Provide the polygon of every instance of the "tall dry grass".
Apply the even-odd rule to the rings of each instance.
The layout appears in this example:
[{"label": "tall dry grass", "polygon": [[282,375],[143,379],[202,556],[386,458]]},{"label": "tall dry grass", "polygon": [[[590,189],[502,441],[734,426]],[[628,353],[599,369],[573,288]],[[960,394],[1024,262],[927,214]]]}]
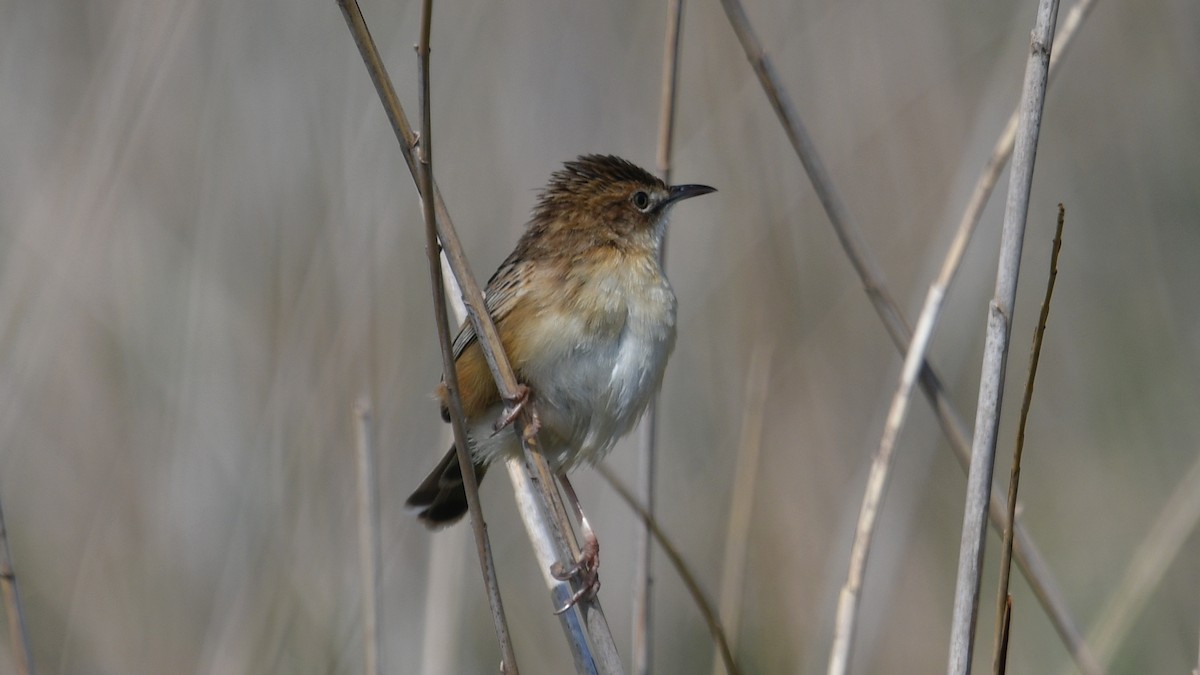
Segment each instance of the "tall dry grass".
[{"label": "tall dry grass", "polygon": [[[20,2],[0,3],[0,490],[39,673],[361,673],[363,661],[352,404],[374,381],[382,534],[381,658],[385,672],[421,673],[423,649],[446,644],[425,634],[433,538],[469,539],[466,526],[432,536],[401,510],[406,494],[444,447],[444,429],[429,395],[439,373],[416,193],[334,2]],[[821,672],[862,488],[901,363],[842,254],[718,4],[690,2],[685,17],[673,178],[718,186],[717,196],[677,209],[668,257],[680,304],[680,336],[659,403],[659,517],[710,589],[718,588],[744,403],[742,384],[756,344],[773,344],[738,643],[745,672]],[[1046,257],[1060,200],[1070,219],[1022,464],[1022,518],[1041,544],[1079,620],[1092,627],[1200,448],[1200,266],[1200,158],[1200,9],[1192,2],[1100,3],[1048,96],[1025,245],[1031,261]],[[946,248],[975,176],[1018,92],[1034,6],[943,2],[767,4],[747,8],[902,305],[915,312]],[[614,152],[654,168],[665,8],[655,3],[438,3],[432,65],[438,179],[477,273],[486,276],[512,247],[538,188],[560,161],[586,151]],[[945,666],[964,482],[925,404],[916,401],[900,443],[866,582],[854,672],[936,672]],[[506,609],[523,671],[560,672],[569,661],[503,479],[482,486]],[[1198,538],[1189,532],[1114,654],[1112,672],[1186,672],[1196,666]],[[992,199],[930,350],[961,410],[972,410],[1001,209]],[[603,600],[621,652],[628,654],[635,519],[595,475],[575,478],[604,546]],[[657,555],[655,673],[711,670],[708,630]],[[466,590],[437,624],[456,633],[446,672],[493,672],[498,654],[477,569],[466,563],[451,581]],[[1069,659],[1022,581],[1015,579],[1009,673],[1054,672]],[[416,3],[364,5],[406,105],[416,105]],[[1042,282],[1019,287],[1014,337],[1031,335]],[[630,484],[637,469],[630,439],[608,461]],[[1013,445],[1015,413],[1001,422],[1001,458]],[[13,670],[9,644],[1,645],[0,672]],[[1022,377],[1009,377],[1007,398],[1017,400]]]}]

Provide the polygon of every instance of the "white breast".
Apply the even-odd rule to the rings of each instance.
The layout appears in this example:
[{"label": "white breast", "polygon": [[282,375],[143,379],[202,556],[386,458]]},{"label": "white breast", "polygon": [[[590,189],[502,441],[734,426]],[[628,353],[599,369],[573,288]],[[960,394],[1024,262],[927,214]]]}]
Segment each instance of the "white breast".
[{"label": "white breast", "polygon": [[675,341],[675,296],[665,280],[659,277],[659,283],[638,285],[636,294],[613,293],[626,317],[622,329],[606,337],[592,335],[581,322],[563,318],[558,322],[563,332],[570,335],[575,346],[537,371],[525,373],[531,384],[542,423],[541,439],[544,453],[557,470],[566,470],[583,461],[596,463],[611,449],[616,441],[631,430],[661,384],[666,363]]},{"label": "white breast", "polygon": [[[556,471],[567,470],[582,462],[596,463],[634,426],[661,384],[667,359],[675,344],[676,298],[654,255],[661,242],[663,223],[645,236],[653,240],[653,253],[632,264],[610,267],[610,273],[599,275],[591,268],[584,287],[578,290],[580,300],[592,310],[590,326],[573,306],[540,313],[532,319],[548,323],[533,334],[546,336],[539,348],[539,358],[525,362],[521,375],[530,386],[541,422],[539,437],[544,455]],[[520,451],[514,435],[507,433],[493,435],[482,420],[472,432],[476,454],[491,458]],[[499,406],[487,415],[488,425],[500,411]]]},{"label": "white breast", "polygon": [[675,300],[669,286],[658,290],[657,296],[651,304],[655,309],[654,315],[646,311],[647,307],[640,307],[640,311],[631,311],[619,341],[609,377],[610,405],[613,421],[620,427],[614,431],[618,437],[629,431],[660,385],[667,360],[675,342]]}]

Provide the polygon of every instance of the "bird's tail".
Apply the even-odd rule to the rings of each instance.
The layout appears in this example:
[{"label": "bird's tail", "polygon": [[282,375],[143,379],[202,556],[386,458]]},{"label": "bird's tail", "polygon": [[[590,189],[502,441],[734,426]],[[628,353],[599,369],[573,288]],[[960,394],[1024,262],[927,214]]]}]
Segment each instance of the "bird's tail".
[{"label": "bird's tail", "polygon": [[[439,529],[457,522],[468,510],[465,488],[456,452],[456,447],[452,446],[449,451],[406,501],[407,507],[418,511],[417,516],[429,529]],[[477,462],[473,465],[477,480],[481,482],[486,472],[487,465]]]}]

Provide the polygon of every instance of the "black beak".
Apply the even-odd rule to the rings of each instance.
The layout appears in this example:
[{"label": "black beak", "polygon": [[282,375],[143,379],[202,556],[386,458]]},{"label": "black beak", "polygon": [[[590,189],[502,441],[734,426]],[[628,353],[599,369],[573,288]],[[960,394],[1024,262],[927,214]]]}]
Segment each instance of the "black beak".
[{"label": "black beak", "polygon": [[715,188],[704,185],[690,184],[692,185],[677,185],[669,188],[669,194],[666,200],[665,199],[660,208],[664,208],[676,202],[686,199],[711,193],[716,192]]}]

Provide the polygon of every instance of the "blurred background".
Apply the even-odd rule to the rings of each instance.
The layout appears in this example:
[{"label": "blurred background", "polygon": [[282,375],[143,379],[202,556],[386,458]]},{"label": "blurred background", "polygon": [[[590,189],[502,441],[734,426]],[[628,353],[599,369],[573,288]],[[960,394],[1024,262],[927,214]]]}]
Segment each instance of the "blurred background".
[{"label": "blurred background", "polygon": [[[0,491],[40,673],[360,673],[363,665],[352,405],[363,395],[374,400],[383,527],[383,666],[388,673],[495,673],[499,659],[467,525],[432,534],[403,511],[403,500],[448,444],[431,392],[440,375],[417,193],[335,2],[0,0]],[[1123,638],[1109,645],[1112,673],[1188,672],[1196,666],[1200,624],[1196,514],[1169,507],[1172,493],[1193,494],[1200,435],[1200,5],[1189,0],[1101,1],[1082,29],[1048,96],[1029,219],[996,475],[1004,486],[1058,201],[1068,207],[1064,251],[1029,427],[1021,487],[1023,514],[1083,629],[1093,628],[1139,555],[1162,570],[1144,585]],[[717,2],[693,2],[685,10],[674,179],[719,187],[719,193],[676,208],[667,264],[679,298],[679,337],[660,403],[660,518],[713,597],[718,595],[737,449],[755,386],[765,398],[751,523],[737,655],[746,673],[823,672],[869,459],[877,446],[901,360],[878,321]],[[1036,3],[750,1],[747,10],[900,302],[913,318],[939,266],[976,177],[1018,98]],[[510,250],[549,172],[581,152],[617,153],[654,170],[665,3],[435,3],[432,69],[436,174],[477,276],[485,279]],[[965,480],[924,399],[914,400],[869,566],[853,672],[936,672],[945,668]],[[507,611],[524,673],[568,673],[571,664],[501,471],[482,490]],[[992,292],[1006,173],[953,288],[930,354],[965,419],[973,421],[986,305]],[[582,470],[575,481],[603,544],[604,605],[622,654],[629,654],[635,519],[598,475]],[[711,637],[662,554],[655,556],[656,672],[697,673],[712,669]],[[363,9],[411,117],[416,115],[417,4],[366,1]],[[1009,673],[1070,672],[1068,654],[1016,572]],[[989,663],[999,540],[990,534],[976,664]],[[606,461],[629,484],[636,479],[636,441],[627,438]],[[1146,536],[1167,518],[1183,524],[1151,551]],[[747,384],[753,354],[764,354],[766,379]],[[9,643],[1,642],[0,671],[14,670]]]}]

